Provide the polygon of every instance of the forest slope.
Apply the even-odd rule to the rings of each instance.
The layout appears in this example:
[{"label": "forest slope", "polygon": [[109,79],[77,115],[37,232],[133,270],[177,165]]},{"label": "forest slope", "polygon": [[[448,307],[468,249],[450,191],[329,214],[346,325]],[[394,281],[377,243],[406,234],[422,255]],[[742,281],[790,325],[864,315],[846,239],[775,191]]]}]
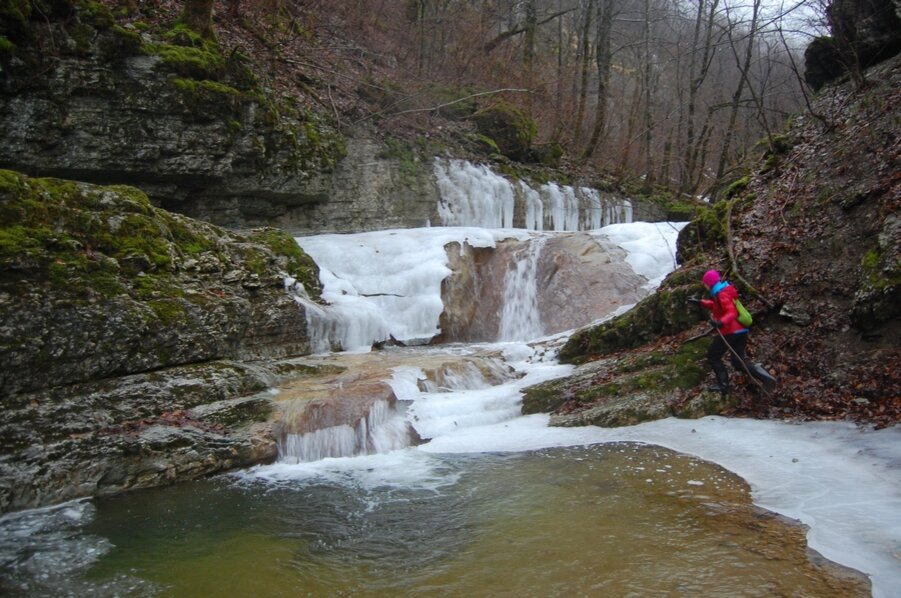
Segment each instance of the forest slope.
[{"label": "forest slope", "polygon": [[[683,302],[686,297],[702,295],[701,274],[710,267],[719,269],[738,286],[755,317],[749,351],[754,361],[762,362],[781,382],[772,395],[763,394],[750,382],[739,388],[726,413],[769,418],[791,417],[833,419],[848,418],[884,426],[901,420],[901,362],[898,285],[901,280],[901,223],[897,214],[901,197],[901,60],[897,57],[870,69],[863,89],[849,82],[822,90],[813,107],[815,113],[795,117],[777,143],[777,151],[766,151],[752,173],[732,185],[728,199],[702,212],[679,236],[679,256],[683,266],[669,277],[655,295],[618,320],[574,335],[561,353],[564,360],[580,362],[614,358],[634,364],[641,355],[672,352],[709,328],[695,308]],[[611,399],[584,390],[590,386],[609,386],[618,376],[616,367],[604,369],[593,379],[557,384],[560,402],[552,406],[558,414],[584,412]],[[691,383],[665,396],[676,405],[695,399],[702,391]],[[701,350],[696,350],[694,365],[706,369]],[[702,346],[708,338],[689,342]]]}]

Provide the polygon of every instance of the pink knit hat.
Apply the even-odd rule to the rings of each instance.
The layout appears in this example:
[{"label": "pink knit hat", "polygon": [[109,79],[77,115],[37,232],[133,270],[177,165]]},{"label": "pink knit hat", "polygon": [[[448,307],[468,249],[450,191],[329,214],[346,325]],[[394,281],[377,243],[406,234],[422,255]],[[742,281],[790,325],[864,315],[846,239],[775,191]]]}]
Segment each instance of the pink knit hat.
[{"label": "pink knit hat", "polygon": [[720,274],[715,270],[708,270],[703,276],[702,280],[704,284],[712,288],[716,283],[720,281]]}]

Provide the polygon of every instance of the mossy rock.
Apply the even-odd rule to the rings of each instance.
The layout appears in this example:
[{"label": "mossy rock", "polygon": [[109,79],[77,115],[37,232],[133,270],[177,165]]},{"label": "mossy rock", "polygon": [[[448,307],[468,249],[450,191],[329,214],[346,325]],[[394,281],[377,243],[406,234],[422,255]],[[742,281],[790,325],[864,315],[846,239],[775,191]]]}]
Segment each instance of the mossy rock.
[{"label": "mossy rock", "polygon": [[558,167],[563,156],[564,152],[563,146],[557,142],[549,142],[533,149],[532,153],[536,162],[546,166],[554,167]]},{"label": "mossy rock", "polygon": [[710,252],[716,254],[721,252],[727,237],[726,216],[729,204],[725,201],[721,201],[709,206],[700,206],[696,209],[694,219],[680,231],[677,241],[677,263],[686,264],[695,258]]},{"label": "mossy rock", "polygon": [[580,366],[571,376],[528,388],[524,392],[523,413],[552,412],[551,424],[562,426],[593,425],[609,427],[633,425],[646,421],[673,416],[693,417],[720,412],[724,407],[720,404],[702,404],[684,399],[702,380],[707,371],[705,359],[710,339],[702,339],[680,345],[675,351],[659,350],[606,358]]},{"label": "mossy rock", "polygon": [[[9,339],[24,339],[0,354],[0,392],[18,392],[208,360],[252,356],[306,354],[309,350],[304,313],[285,291],[285,278],[291,276],[302,281],[315,299],[318,295],[318,271],[291,236],[273,229],[244,234],[229,231],[154,207],[140,190],[124,186],[105,187],[50,178],[34,178],[0,169],[0,289],[9,300],[4,325]],[[15,367],[27,370],[27,375],[11,375]],[[273,347],[273,333],[279,335]]]},{"label": "mossy rock", "polygon": [[570,410],[580,411],[591,406],[607,405],[616,402],[651,401],[696,387],[702,380],[707,370],[704,362],[710,339],[700,339],[689,343],[684,343],[674,351],[658,350],[597,359],[580,365],[572,375],[529,387],[524,390],[522,412],[526,414],[555,412],[567,403]]},{"label": "mossy rock", "polygon": [[435,105],[440,106],[436,111],[441,116],[454,120],[463,120],[473,115],[477,109],[476,101],[471,90],[434,83],[429,86],[427,90]]},{"label": "mossy rock", "polygon": [[518,161],[525,161],[529,158],[532,145],[537,135],[537,126],[534,120],[517,107],[505,102],[498,102],[476,112],[472,118],[476,123],[480,133],[493,141],[505,157]]},{"label": "mossy rock", "polygon": [[319,301],[322,290],[319,278],[319,268],[313,259],[302,250],[294,238],[284,231],[272,228],[263,228],[250,231],[249,240],[269,248],[277,256],[281,256],[285,259],[284,263],[278,265],[282,267],[285,273],[302,283],[307,292],[313,300]]},{"label": "mossy rock", "polygon": [[[669,221],[684,222],[693,220],[698,212],[708,205],[704,202],[696,198],[687,196],[671,189],[658,185],[648,185],[643,180],[627,185],[625,191],[628,196],[638,202],[647,202],[659,206],[665,214],[665,219]],[[602,185],[611,188],[611,183],[603,181],[595,187],[600,189]],[[606,190],[613,193],[622,192],[614,187]]]},{"label": "mossy rock", "polygon": [[861,259],[861,280],[855,296],[850,315],[855,327],[868,333],[897,318],[901,311],[901,299],[898,292],[901,287],[901,261],[898,248],[892,241],[901,235],[901,219],[893,214],[885,219],[875,247],[869,250]]},{"label": "mossy rock", "polygon": [[[121,185],[102,187],[49,178],[31,178],[12,171],[0,170],[0,268],[12,277],[21,276],[53,286],[62,294],[115,296],[124,292],[137,299],[181,297],[179,277],[181,266],[186,260],[203,257],[223,270],[241,262],[261,278],[287,274],[302,282],[314,299],[319,296],[318,268],[289,234],[276,229],[262,229],[251,232],[243,243],[238,235],[153,207],[144,193],[136,188]],[[162,304],[153,309],[164,321],[180,319],[175,306]],[[234,255],[224,254],[221,246],[224,235],[230,237],[227,247]]]},{"label": "mossy rock", "polygon": [[807,47],[804,54],[805,64],[805,80],[816,92],[828,83],[840,77],[846,73],[846,69],[843,63],[839,44],[835,38],[828,36],[822,36],[814,39]]},{"label": "mossy rock", "polygon": [[0,33],[14,40],[19,40],[27,38],[29,33],[29,20],[34,9],[33,3],[27,0],[0,0]]},{"label": "mossy rock", "polygon": [[700,269],[680,269],[670,275],[658,291],[644,299],[626,313],[600,325],[581,330],[572,335],[560,352],[559,357],[562,363],[580,363],[592,356],[601,356],[623,350],[635,348],[660,337],[677,334],[697,324],[701,316],[698,308],[688,303],[687,298],[697,298],[700,294]]}]

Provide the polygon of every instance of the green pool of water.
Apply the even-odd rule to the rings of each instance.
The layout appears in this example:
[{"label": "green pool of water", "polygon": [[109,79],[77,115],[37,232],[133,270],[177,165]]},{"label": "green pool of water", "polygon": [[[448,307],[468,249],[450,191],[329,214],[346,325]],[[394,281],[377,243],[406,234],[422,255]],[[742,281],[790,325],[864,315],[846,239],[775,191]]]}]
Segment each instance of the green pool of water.
[{"label": "green pool of water", "polygon": [[82,567],[71,567],[63,579],[44,580],[5,568],[7,586],[25,595],[55,593],[54,583],[96,595],[220,596],[553,596],[868,596],[866,581],[807,553],[802,528],[752,507],[745,482],[717,466],[663,449],[629,443],[500,455],[444,456],[406,451],[429,475],[402,483],[383,482],[374,468],[336,466],[327,474],[284,475],[277,481],[249,476],[227,476],[95,501],[93,516],[65,534],[70,543],[84,537],[100,541],[97,557]]}]

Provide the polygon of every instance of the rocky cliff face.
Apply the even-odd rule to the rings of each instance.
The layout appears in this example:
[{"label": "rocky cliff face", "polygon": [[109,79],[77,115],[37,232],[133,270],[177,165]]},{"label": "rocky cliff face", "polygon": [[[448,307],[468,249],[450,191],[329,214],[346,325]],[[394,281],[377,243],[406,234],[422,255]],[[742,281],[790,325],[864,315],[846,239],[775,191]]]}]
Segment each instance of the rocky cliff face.
[{"label": "rocky cliff face", "polygon": [[[516,287],[515,282],[507,282],[508,276],[521,276],[531,267],[535,282],[535,323],[541,325],[541,329],[531,331],[532,337],[554,334],[575,328],[608,315],[618,306],[636,302],[647,294],[642,285],[648,281],[635,273],[624,260],[624,251],[614,246],[604,246],[588,234],[574,234],[557,237],[533,239],[529,241],[505,240],[490,248],[461,247],[455,243],[447,247],[448,259],[452,272],[442,283],[442,298],[444,305],[440,324],[442,340],[453,342],[475,342],[494,341],[505,338],[502,313],[506,302],[509,308],[517,307],[516,300],[505,302],[503,294],[508,285]],[[528,314],[516,313],[516,322],[525,322]],[[534,252],[533,261],[528,259],[530,252]],[[525,270],[517,273],[517,266]],[[521,310],[529,306],[517,305]]]},{"label": "rocky cliff face", "polygon": [[101,5],[62,4],[44,20],[38,17],[0,23],[0,32],[9,43],[0,54],[3,82],[0,92],[0,166],[38,176],[50,176],[103,184],[124,183],[142,188],[155,205],[234,229],[274,225],[294,233],[359,231],[397,227],[424,226],[436,220],[437,191],[430,163],[423,164],[411,153],[378,141],[373,131],[360,129],[348,140],[319,112],[300,106],[293,98],[276,96],[261,87],[239,51],[226,55],[221,47],[177,26],[162,35],[119,27]]},{"label": "rocky cliff face", "polygon": [[826,9],[826,17],[832,36],[816,38],[805,51],[805,80],[817,91],[826,84],[852,71],[869,67],[894,56],[901,50],[901,2],[897,0],[833,0]]},{"label": "rocky cliff face", "polygon": [[[274,225],[297,235],[327,232],[348,232],[425,226],[439,222],[437,210],[439,194],[430,154],[413,150],[410,144],[388,140],[375,129],[362,125],[338,129],[329,112],[300,103],[310,98],[283,96],[262,87],[239,49],[229,50],[178,25],[162,32],[132,24],[122,28],[101,4],[60,1],[45,15],[18,13],[21,19],[0,18],[0,76],[0,166],[36,176],[49,176],[102,184],[128,184],[141,188],[156,206],[232,229]],[[661,218],[666,213],[651,203],[635,206],[637,216]],[[537,178],[547,180],[548,174],[539,172]]]},{"label": "rocky cliff face", "polygon": [[358,135],[346,139],[346,154],[332,170],[313,174],[305,183],[303,195],[277,197],[264,193],[241,196],[192,197],[172,205],[173,209],[192,217],[232,228],[245,228],[249,226],[275,226],[299,236],[312,233],[349,232],[428,226],[437,222],[438,191],[431,166],[408,153],[401,156],[394,155],[388,145],[374,138],[371,133],[360,131]]},{"label": "rocky cliff face", "polygon": [[264,430],[249,431],[247,425],[267,418],[270,406],[265,395],[248,399],[280,377],[272,361],[310,352],[305,313],[286,288],[286,278],[301,280],[314,296],[318,290],[317,268],[291,237],[273,228],[238,234],[154,208],[143,193],[127,186],[101,187],[56,179],[35,179],[10,171],[0,171],[0,435],[0,511],[177,479],[274,456],[274,443]]}]

